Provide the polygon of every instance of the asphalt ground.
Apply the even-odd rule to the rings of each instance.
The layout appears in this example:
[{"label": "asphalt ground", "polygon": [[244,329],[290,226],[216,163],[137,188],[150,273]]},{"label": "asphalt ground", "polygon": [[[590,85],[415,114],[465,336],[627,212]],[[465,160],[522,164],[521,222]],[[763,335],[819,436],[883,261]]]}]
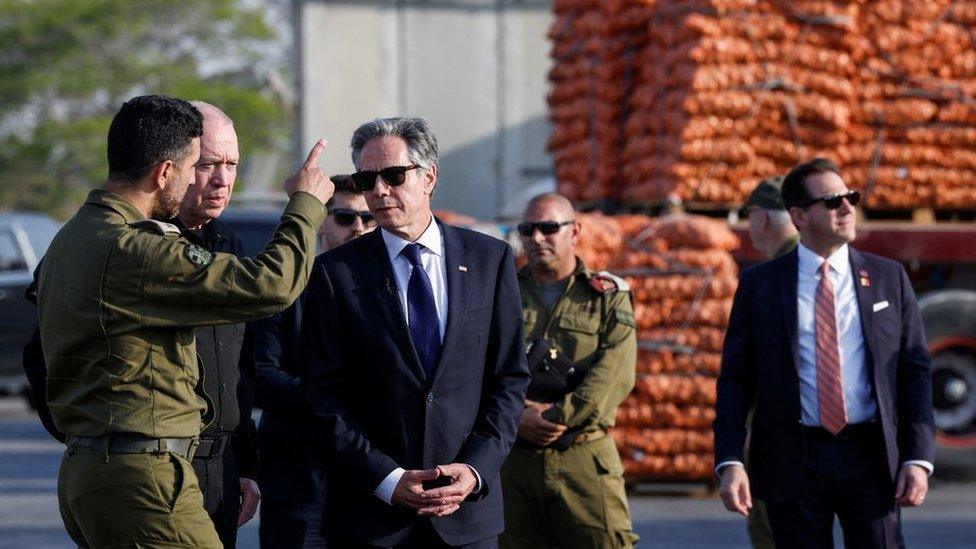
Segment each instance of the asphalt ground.
[{"label": "asphalt ground", "polygon": [[[30,410],[18,398],[0,398],[0,549],[40,549],[74,547],[63,530],[58,512],[56,492],[56,475],[63,447],[48,436]],[[712,549],[749,547],[743,518],[725,511],[718,499],[706,490],[682,485],[646,485],[630,498],[635,528],[641,537],[640,547]],[[936,481],[924,507],[904,511],[903,526],[908,547],[942,549],[976,549],[976,483],[957,483]],[[256,519],[240,529],[238,546],[245,549],[258,548]],[[837,547],[843,547],[837,530]]]}]

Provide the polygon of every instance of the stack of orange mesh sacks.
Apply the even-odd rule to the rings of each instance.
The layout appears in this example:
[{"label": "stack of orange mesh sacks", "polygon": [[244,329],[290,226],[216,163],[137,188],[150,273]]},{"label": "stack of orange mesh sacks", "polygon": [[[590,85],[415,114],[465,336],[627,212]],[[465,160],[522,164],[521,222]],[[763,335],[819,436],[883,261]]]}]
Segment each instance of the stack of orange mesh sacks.
[{"label": "stack of orange mesh sacks", "polygon": [[580,246],[583,261],[597,269],[607,268],[625,278],[631,287],[638,330],[637,378],[633,392],[619,408],[614,433],[628,480],[707,480],[713,469],[711,422],[714,418],[715,380],[719,371],[721,347],[739,271],[730,252],[738,246],[738,240],[724,223],[701,216],[675,216],[658,218],[588,214],[579,217],[584,226]]},{"label": "stack of orange mesh sacks", "polygon": [[976,209],[976,44],[976,2],[944,0],[879,0],[863,4],[857,26],[863,34],[863,59],[859,60],[855,84],[857,99],[852,110],[852,136],[860,146],[855,156],[843,160],[852,179],[869,184],[869,205],[878,208],[910,208],[924,206],[940,209]]},{"label": "stack of orange mesh sacks", "polygon": [[[619,165],[618,180],[598,196],[592,178],[572,165],[583,158],[568,151],[555,157],[560,190],[579,199],[610,198],[633,204],[657,203],[666,200],[728,204],[740,202],[761,178],[784,173],[797,162],[817,156],[830,157],[848,171],[851,186],[868,189],[868,205],[879,208],[935,207],[973,209],[976,205],[976,38],[969,30],[976,21],[976,2],[889,0],[621,0],[615,14],[625,14],[629,21],[647,22],[642,41],[632,30],[625,33],[632,45],[618,81],[625,82],[622,149],[588,151],[589,162]],[[570,137],[553,108],[554,136]],[[557,21],[573,19],[576,8],[557,12]],[[585,143],[595,135],[583,130],[577,143]],[[553,76],[560,72],[561,59],[554,56]]]},{"label": "stack of orange mesh sacks", "polygon": [[626,187],[621,197],[628,202],[657,202],[667,198],[710,203],[741,203],[758,180],[787,170],[802,157],[824,153],[843,145],[845,128],[850,124],[851,78],[855,69],[849,53],[850,29],[840,22],[849,21],[850,9],[814,25],[807,16],[811,1],[700,0],[656,2],[648,30],[651,40],[641,54],[641,71],[630,101],[632,113],[626,122],[627,144],[621,156]]},{"label": "stack of orange mesh sacks", "polygon": [[647,43],[647,12],[629,0],[555,0],[554,5],[555,19],[549,30],[549,37],[553,44],[551,54],[555,62],[548,76],[552,85],[548,99],[553,127],[548,146],[555,159],[559,191],[571,199],[591,201],[614,196],[620,177],[617,153],[624,145],[623,124],[638,51]]}]

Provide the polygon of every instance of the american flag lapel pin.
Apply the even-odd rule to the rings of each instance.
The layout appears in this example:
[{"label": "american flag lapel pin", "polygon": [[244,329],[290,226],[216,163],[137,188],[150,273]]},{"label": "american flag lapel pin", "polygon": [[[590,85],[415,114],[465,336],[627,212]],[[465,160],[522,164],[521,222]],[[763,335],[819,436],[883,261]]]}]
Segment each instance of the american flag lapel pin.
[{"label": "american flag lapel pin", "polygon": [[459,265],[457,269],[461,272],[467,272],[468,270],[467,266],[463,265]]},{"label": "american flag lapel pin", "polygon": [[860,285],[863,287],[870,287],[870,277],[868,271],[864,270],[860,270],[859,275]]}]

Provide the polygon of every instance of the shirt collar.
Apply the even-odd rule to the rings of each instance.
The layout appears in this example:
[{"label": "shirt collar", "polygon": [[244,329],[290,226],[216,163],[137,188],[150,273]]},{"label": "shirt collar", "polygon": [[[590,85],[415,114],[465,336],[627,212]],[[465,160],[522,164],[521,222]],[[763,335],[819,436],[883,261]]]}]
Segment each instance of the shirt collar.
[{"label": "shirt collar", "polygon": [[[591,277],[593,273],[586,266],[582,259],[577,254],[576,259],[576,266],[574,270],[565,280],[570,280],[580,276],[587,278]],[[535,280],[528,265],[526,264],[518,270],[518,276],[524,278],[534,285],[540,285]]]},{"label": "shirt collar", "polygon": [[131,202],[119,195],[103,189],[94,189],[90,191],[85,204],[89,204],[107,207],[121,215],[126,223],[147,219]]},{"label": "shirt collar", "polygon": [[[820,269],[824,259],[800,242],[797,247],[798,253],[798,268],[801,273],[815,274]],[[833,270],[843,277],[847,275],[850,268],[848,244],[844,244],[833,253],[826,259],[829,263]]]},{"label": "shirt collar", "polygon": [[[443,254],[442,243],[442,236],[433,215],[431,215],[429,224],[425,230],[415,242],[421,245],[431,252],[439,256]],[[412,243],[382,228],[381,227],[380,231],[391,262],[398,256],[407,245]]]}]

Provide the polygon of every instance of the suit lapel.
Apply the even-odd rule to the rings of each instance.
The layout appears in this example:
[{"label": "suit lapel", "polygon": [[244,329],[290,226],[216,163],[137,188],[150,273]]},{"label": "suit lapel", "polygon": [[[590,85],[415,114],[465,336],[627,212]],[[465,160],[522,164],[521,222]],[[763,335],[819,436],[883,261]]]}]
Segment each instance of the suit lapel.
[{"label": "suit lapel", "polygon": [[[440,376],[448,362],[448,357],[453,356],[459,338],[467,307],[467,300],[469,291],[467,267],[468,263],[466,258],[464,242],[456,229],[437,220],[441,230],[444,244],[448,291],[448,316],[438,366],[434,376],[434,382]],[[462,265],[466,270],[461,270]]]},{"label": "suit lapel", "polygon": [[[853,248],[849,248],[849,254],[852,273],[858,304],[863,338],[867,352],[866,363],[870,366],[873,374],[875,369],[873,365],[876,354],[875,349],[873,317],[874,288],[871,284],[871,273],[862,254]],[[867,287],[861,283],[863,278],[867,280]]]},{"label": "suit lapel", "polygon": [[369,245],[362,247],[361,251],[366,265],[372,267],[363,270],[369,292],[376,303],[379,320],[387,325],[392,332],[392,339],[399,349],[405,361],[418,379],[423,381],[426,377],[415,349],[403,315],[395,278],[389,256],[381,234],[381,229],[377,229],[362,238],[370,239]]},{"label": "suit lapel", "polygon": [[783,275],[779,277],[780,287],[780,296],[787,338],[790,345],[794,370],[798,367],[799,363],[797,326],[798,322],[797,302],[798,272],[798,253],[795,248],[785,259],[783,263]]}]

